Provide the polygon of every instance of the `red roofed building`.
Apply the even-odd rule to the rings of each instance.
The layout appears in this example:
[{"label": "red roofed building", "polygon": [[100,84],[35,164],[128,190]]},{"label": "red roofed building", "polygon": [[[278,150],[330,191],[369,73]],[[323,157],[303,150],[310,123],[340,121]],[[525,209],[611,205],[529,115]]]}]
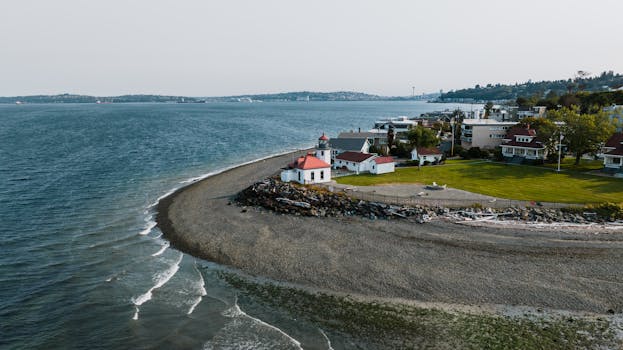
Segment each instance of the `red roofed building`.
[{"label": "red roofed building", "polygon": [[389,156],[385,156],[381,157],[374,157],[373,162],[370,172],[374,174],[380,174],[387,173],[395,171],[395,162],[393,157]]},{"label": "red roofed building", "polygon": [[354,172],[358,174],[362,172],[368,172],[371,170],[373,158],[377,157],[373,154],[358,152],[349,151],[341,153],[335,156],[334,165],[335,168],[342,168],[344,167],[350,171]]},{"label": "red roofed building", "polygon": [[542,141],[537,138],[536,130],[532,129],[529,127],[516,126],[508,131],[501,145],[502,151],[502,155],[508,160],[512,159],[525,160],[534,160],[541,161],[545,159],[547,155],[547,151],[545,146]]},{"label": "red roofed building", "polygon": [[298,158],[293,162],[288,165],[288,167],[281,172],[281,180],[285,182],[295,181],[304,184],[322,183],[331,181],[331,151],[329,147],[329,138],[323,133],[318,140],[318,144],[314,152]]},{"label": "red roofed building", "polygon": [[609,138],[603,148],[604,156],[604,166],[606,170],[623,173],[623,133],[616,133]]}]

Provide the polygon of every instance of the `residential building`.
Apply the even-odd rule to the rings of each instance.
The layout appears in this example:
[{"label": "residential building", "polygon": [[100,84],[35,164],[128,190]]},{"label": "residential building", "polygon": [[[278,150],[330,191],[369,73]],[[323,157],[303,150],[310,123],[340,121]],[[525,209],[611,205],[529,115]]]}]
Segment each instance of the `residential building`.
[{"label": "residential building", "polygon": [[374,129],[383,130],[388,130],[392,125],[395,133],[406,132],[411,128],[417,126],[419,122],[412,120],[405,116],[402,116],[397,118],[390,118],[376,121],[374,125]]},{"label": "residential building", "polygon": [[351,131],[349,132],[342,132],[338,135],[338,139],[360,139],[367,138],[371,143],[371,145],[377,146],[382,146],[387,144],[387,130],[383,131],[378,131],[373,129],[373,130],[365,132],[360,131],[356,132]]},{"label": "residential building", "polygon": [[525,119],[523,118],[529,117],[540,118],[545,117],[546,109],[548,109],[544,106],[534,106],[532,107],[520,107],[517,111],[517,119],[520,120]]},{"label": "residential building", "polygon": [[433,148],[415,147],[411,152],[411,160],[418,160],[420,165],[424,165],[425,162],[436,163],[440,162],[443,157],[443,152],[437,148]]},{"label": "residential building", "polygon": [[372,162],[373,162],[370,172],[374,174],[380,174],[394,172],[395,170],[395,162],[392,156],[385,156],[383,157],[375,157]]},{"label": "residential building", "polygon": [[368,154],[360,152],[353,152],[349,151],[340,154],[335,157],[333,165],[334,168],[342,168],[344,167],[350,171],[354,172],[358,174],[362,172],[369,172],[372,168],[373,161],[376,156],[372,154]]},{"label": "residential building", "polygon": [[623,176],[623,132],[616,133],[608,139],[603,148],[604,164],[604,171],[612,173],[617,173]]},{"label": "residential building", "polygon": [[502,142],[506,135],[507,131],[517,124],[516,122],[503,121],[499,121],[492,119],[464,119],[461,125],[461,147],[468,149],[474,147],[479,147],[483,149],[492,149],[501,145]]},{"label": "residential building", "polygon": [[512,118],[512,114],[506,109],[499,107],[495,107],[493,108],[492,108],[488,117],[488,119],[491,119],[500,122],[510,121]]},{"label": "residential building", "polygon": [[516,126],[509,130],[501,145],[502,155],[508,160],[513,160],[519,163],[526,160],[537,161],[542,161],[546,159],[547,155],[547,151],[544,143],[540,140],[538,138],[535,130],[530,128],[529,125],[526,127]]},{"label": "residential building", "polygon": [[336,156],[342,153],[347,152],[355,152],[368,153],[370,148],[371,142],[367,137],[363,138],[338,138],[330,139],[331,154],[331,158],[334,162]]}]

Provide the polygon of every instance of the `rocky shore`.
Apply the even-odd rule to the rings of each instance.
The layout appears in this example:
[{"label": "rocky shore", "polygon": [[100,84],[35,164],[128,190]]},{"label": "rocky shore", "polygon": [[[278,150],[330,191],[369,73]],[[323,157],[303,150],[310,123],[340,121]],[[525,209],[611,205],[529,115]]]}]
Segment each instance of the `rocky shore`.
[{"label": "rocky shore", "polygon": [[275,212],[302,216],[329,217],[358,216],[373,220],[380,219],[407,219],[421,224],[436,219],[473,220],[494,218],[498,220],[537,223],[565,223],[578,224],[605,223],[611,221],[611,218],[600,216],[597,212],[534,207],[484,208],[477,206],[458,208],[418,206],[400,206],[356,199],[350,197],[341,192],[335,193],[328,190],[324,187],[312,186],[303,186],[293,183],[284,183],[274,178],[268,178],[257,182],[243,190],[235,196],[235,201],[241,206],[258,206]]}]

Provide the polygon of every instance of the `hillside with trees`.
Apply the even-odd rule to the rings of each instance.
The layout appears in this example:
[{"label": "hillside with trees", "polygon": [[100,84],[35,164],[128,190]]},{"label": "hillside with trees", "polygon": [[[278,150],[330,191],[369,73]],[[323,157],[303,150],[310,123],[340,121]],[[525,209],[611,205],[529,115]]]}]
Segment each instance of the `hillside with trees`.
[{"label": "hillside with trees", "polygon": [[537,98],[544,98],[549,95],[560,95],[582,92],[587,92],[608,91],[620,89],[623,85],[623,75],[609,71],[592,77],[588,72],[578,71],[574,78],[563,80],[533,82],[530,80],[524,83],[515,83],[514,85],[504,84],[489,84],[485,86],[477,85],[472,88],[462,89],[448,92],[443,94],[439,97],[438,101],[443,102],[467,102],[471,101],[478,102],[511,100],[515,100],[519,97],[528,97],[537,96]]}]

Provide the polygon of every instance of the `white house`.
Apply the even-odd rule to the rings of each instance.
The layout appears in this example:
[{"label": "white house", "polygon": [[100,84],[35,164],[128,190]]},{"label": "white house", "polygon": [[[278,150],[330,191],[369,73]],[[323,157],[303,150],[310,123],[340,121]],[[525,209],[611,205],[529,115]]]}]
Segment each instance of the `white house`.
[{"label": "white house", "polygon": [[397,118],[392,118],[384,119],[376,121],[374,125],[374,129],[383,130],[387,130],[391,127],[394,128],[394,133],[404,132],[408,132],[410,128],[416,127],[418,125],[418,121],[412,120],[405,116],[401,116]]},{"label": "white house", "polygon": [[345,167],[350,171],[354,172],[358,174],[362,172],[370,172],[372,168],[373,161],[376,156],[372,154],[368,154],[359,152],[352,152],[348,151],[340,154],[336,156],[333,165],[335,169]]},{"label": "white house", "polygon": [[375,157],[372,161],[373,163],[370,172],[373,174],[380,174],[394,172],[395,170],[395,162],[392,156],[385,156],[383,157]]},{"label": "white house", "polygon": [[515,127],[509,130],[501,146],[503,156],[508,159],[515,158],[522,158],[528,160],[545,160],[547,156],[547,151],[545,145],[537,138],[536,131],[532,129],[529,127]]},{"label": "white house", "polygon": [[281,180],[285,182],[295,181],[304,184],[324,183],[331,181],[331,167],[330,163],[331,155],[331,150],[328,145],[329,139],[323,134],[320,138],[317,146],[313,154],[308,154],[297,159],[281,172]]},{"label": "white house", "polygon": [[443,153],[437,148],[433,148],[415,147],[411,152],[411,160],[418,160],[419,164],[423,165],[427,161],[433,163],[437,163],[441,161],[443,157]]},{"label": "white house", "polygon": [[604,154],[604,163],[605,171],[612,172],[616,172],[623,173],[623,132],[619,132],[610,137],[603,148]]}]

